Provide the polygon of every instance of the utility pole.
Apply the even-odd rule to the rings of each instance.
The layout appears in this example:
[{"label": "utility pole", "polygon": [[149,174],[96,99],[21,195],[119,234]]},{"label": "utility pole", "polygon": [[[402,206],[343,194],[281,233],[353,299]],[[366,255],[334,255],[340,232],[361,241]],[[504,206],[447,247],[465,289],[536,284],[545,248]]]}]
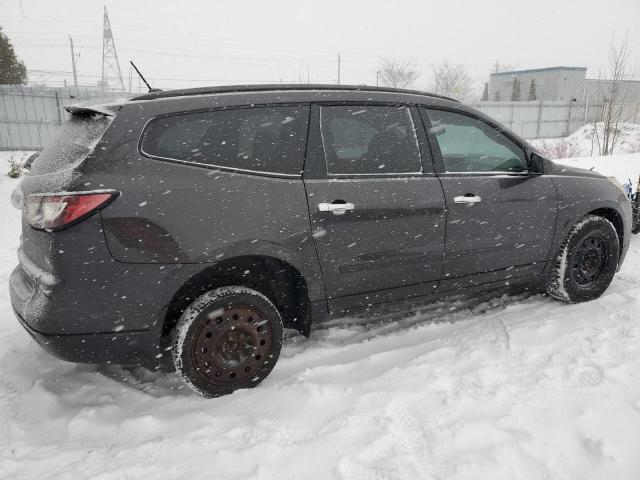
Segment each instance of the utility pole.
[{"label": "utility pole", "polygon": [[77,91],[78,85],[77,79],[76,62],[76,57],[75,57],[73,41],[71,36],[69,36],[71,53],[72,61],[72,69],[73,73],[74,85]]},{"label": "utility pole", "polygon": [[338,51],[337,62],[337,84],[340,85],[341,81],[341,59],[340,54]]},{"label": "utility pole", "polygon": [[376,87],[380,86],[379,85],[379,78],[380,70],[377,70],[376,73]]}]

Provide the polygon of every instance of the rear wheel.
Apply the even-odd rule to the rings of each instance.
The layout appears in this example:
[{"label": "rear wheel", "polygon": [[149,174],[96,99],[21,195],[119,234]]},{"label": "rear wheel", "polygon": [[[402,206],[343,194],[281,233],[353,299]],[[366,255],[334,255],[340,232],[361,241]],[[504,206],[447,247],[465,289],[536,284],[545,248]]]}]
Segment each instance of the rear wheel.
[{"label": "rear wheel", "polygon": [[184,312],[178,322],[172,351],[175,368],[189,386],[201,395],[213,397],[228,394],[238,389],[254,387],[262,381],[272,370],[279,356],[283,338],[283,327],[281,317],[277,309],[269,299],[257,291],[244,287],[222,287],[204,294],[193,302]]},{"label": "rear wheel", "polygon": [[599,297],[608,287],[612,280],[618,265],[620,245],[617,233],[612,223],[605,218],[593,215],[587,215],[574,226],[567,236],[549,271],[547,282],[547,292],[556,299],[571,303],[577,303],[591,300]]}]

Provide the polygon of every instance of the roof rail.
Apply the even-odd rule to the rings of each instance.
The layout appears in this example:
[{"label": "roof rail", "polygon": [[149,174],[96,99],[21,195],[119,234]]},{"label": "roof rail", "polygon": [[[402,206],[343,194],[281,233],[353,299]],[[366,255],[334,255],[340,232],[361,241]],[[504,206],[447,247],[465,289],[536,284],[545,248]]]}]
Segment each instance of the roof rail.
[{"label": "roof rail", "polygon": [[327,90],[336,91],[365,91],[420,95],[434,97],[454,101],[459,103],[459,101],[445,96],[417,90],[404,89],[385,87],[378,87],[363,85],[310,84],[258,84],[254,85],[237,85],[204,87],[170,90],[150,93],[131,98],[132,101],[142,100],[150,100],[166,98],[224,93],[260,92],[263,91],[280,91],[284,90],[295,91]]}]

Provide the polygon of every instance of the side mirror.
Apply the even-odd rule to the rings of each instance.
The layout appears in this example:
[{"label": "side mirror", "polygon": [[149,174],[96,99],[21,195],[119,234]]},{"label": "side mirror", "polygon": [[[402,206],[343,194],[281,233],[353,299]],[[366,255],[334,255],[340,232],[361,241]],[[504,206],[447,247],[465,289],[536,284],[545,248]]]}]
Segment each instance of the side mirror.
[{"label": "side mirror", "polygon": [[528,168],[531,173],[540,174],[544,173],[544,158],[536,153],[534,152],[530,152],[528,162]]},{"label": "side mirror", "polygon": [[435,125],[430,128],[430,133],[431,133],[437,136],[444,134],[446,131],[446,126],[444,125]]}]

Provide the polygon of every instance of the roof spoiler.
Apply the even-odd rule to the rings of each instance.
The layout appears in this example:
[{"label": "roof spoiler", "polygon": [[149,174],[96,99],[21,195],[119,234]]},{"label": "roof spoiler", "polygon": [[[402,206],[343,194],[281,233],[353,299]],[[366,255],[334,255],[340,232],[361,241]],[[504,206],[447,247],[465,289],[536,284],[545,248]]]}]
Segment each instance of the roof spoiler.
[{"label": "roof spoiler", "polygon": [[90,115],[100,114],[108,116],[115,116],[125,102],[129,101],[129,98],[115,99],[111,98],[109,99],[95,99],[91,101],[70,105],[64,107],[66,111],[73,115],[78,115],[80,116],[85,115],[92,116]]}]

